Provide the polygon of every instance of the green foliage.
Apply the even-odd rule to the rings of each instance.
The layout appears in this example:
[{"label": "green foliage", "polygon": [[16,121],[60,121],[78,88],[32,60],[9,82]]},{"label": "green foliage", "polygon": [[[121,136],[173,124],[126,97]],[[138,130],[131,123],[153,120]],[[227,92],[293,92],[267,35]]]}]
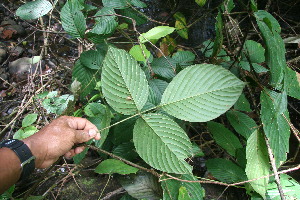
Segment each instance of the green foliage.
[{"label": "green foliage", "polygon": [[133,132],[133,140],[137,151],[141,158],[151,166],[157,169],[171,173],[177,173],[181,174],[186,173],[191,173],[192,168],[185,160],[191,153],[192,144],[183,129],[178,125],[174,121],[168,117],[161,114],[146,114],[141,117],[136,123]]},{"label": "green foliage", "polygon": [[207,160],[206,165],[208,169],[208,170],[214,177],[223,182],[228,183],[232,183],[239,182],[247,180],[247,178],[244,170],[240,167],[232,162],[228,160],[217,158],[213,159],[211,159]]},{"label": "green foliage", "polygon": [[2,194],[0,194],[0,200],[6,200],[11,198],[12,197],[12,193],[13,193],[15,189],[15,185],[12,186]]},{"label": "green foliage", "polygon": [[149,93],[149,88],[147,82],[146,77],[144,73],[137,63],[128,53],[123,50],[117,49],[110,46],[108,52],[103,62],[102,81],[102,91],[109,105],[117,111],[123,114],[130,115],[135,114],[141,110],[145,104],[147,100]]},{"label": "green foliage", "polygon": [[17,131],[12,138],[22,140],[32,135],[38,131],[38,129],[34,126],[31,125],[35,122],[36,122],[38,115],[34,113],[26,115],[22,121],[22,128]]},{"label": "green foliage", "polygon": [[[169,114],[180,119],[192,122],[203,122],[211,120],[226,112],[236,101],[241,93],[244,86],[244,83],[238,79],[232,74],[230,72],[219,66],[206,64],[201,64],[188,67],[181,71],[172,81],[168,86],[163,94],[160,106]],[[227,92],[227,96],[223,94]]]},{"label": "green foliage", "polygon": [[142,45],[136,45],[131,48],[129,52],[131,56],[132,55],[137,61],[146,61],[150,56],[150,50],[149,52],[144,44],[140,44]]},{"label": "green foliage", "polygon": [[[177,179],[173,179],[166,175],[160,177],[161,184],[151,175],[119,161],[99,153],[104,160],[96,169],[97,173],[116,173],[129,175],[120,177],[122,185],[132,197],[140,199],[185,199],[200,200],[204,198],[204,191],[193,174],[192,156],[205,156],[206,151],[201,149],[202,144],[195,143],[193,132],[185,133],[193,127],[193,122],[208,122],[202,130],[208,129],[216,143],[230,155],[231,160],[216,158],[207,160],[206,165],[209,172],[219,181],[230,183],[252,180],[244,186],[252,199],[280,199],[277,187],[269,176],[271,171],[265,139],[268,139],[272,153],[278,167],[286,160],[289,147],[290,126],[287,95],[300,99],[299,74],[286,66],[284,43],[280,36],[280,26],[276,19],[266,11],[258,10],[255,1],[251,0],[247,12],[255,18],[263,39],[261,44],[253,40],[246,40],[242,47],[242,42],[232,41],[228,36],[228,23],[236,20],[230,14],[234,8],[239,14],[240,6],[235,7],[234,0],[226,0],[219,6],[215,24],[216,36],[213,41],[208,40],[203,43],[200,50],[211,64],[197,64],[202,55],[196,55],[177,44],[178,37],[171,38],[170,34],[177,34],[184,39],[188,38],[188,25],[186,16],[179,12],[174,13],[174,27],[166,26],[157,26],[144,33],[136,32],[137,26],[146,23],[149,18],[142,14],[146,4],[139,0],[102,0],[102,6],[91,6],[83,1],[68,0],[61,10],[60,16],[63,28],[72,38],[76,38],[83,44],[89,44],[89,50],[83,51],[73,67],[71,91],[75,94],[58,96],[56,91],[42,94],[39,98],[43,100],[42,104],[48,113],[63,114],[67,107],[73,109],[76,99],[81,107],[73,115],[86,117],[101,131],[101,140],[96,142],[91,140],[87,144],[96,146],[141,166],[150,168],[157,173],[169,173]],[[282,186],[286,194],[297,199],[299,184],[285,174],[281,175]],[[22,139],[35,132],[36,128],[32,125],[36,119],[36,114],[25,118],[21,129],[14,136]],[[32,10],[31,3],[43,10],[34,18],[40,17],[53,8],[37,4],[45,1],[38,0],[24,4],[18,11]],[[121,46],[119,41],[110,42],[121,34],[126,38],[132,47],[129,53],[113,45]],[[74,158],[75,163],[79,163],[88,152],[88,148]],[[155,56],[153,45],[161,39],[159,57]],[[29,58],[28,63],[37,63],[42,57]],[[199,6],[204,6],[207,0],[195,0]],[[223,124],[209,121],[219,117],[216,121]],[[133,199],[127,195],[121,199]],[[240,77],[247,83],[241,82]],[[246,83],[247,89],[243,92]]]},{"label": "green foliage", "polygon": [[140,36],[139,37],[139,41],[142,43],[144,43],[150,40],[157,40],[170,34],[175,30],[175,28],[167,26],[157,26],[147,31],[149,32],[144,33]]},{"label": "green foliage", "polygon": [[231,131],[226,128],[221,124],[214,122],[213,123],[212,121],[207,123],[209,131],[210,131],[217,144],[219,145],[227,151],[231,156],[235,156],[236,152],[237,149],[242,148],[242,145],[239,140]]},{"label": "green foliage", "polygon": [[139,170],[137,168],[133,167],[130,166],[126,164],[119,160],[112,159],[108,159],[102,162],[96,167],[95,172],[101,174],[111,174],[116,173],[124,175],[127,174],[135,173]]},{"label": "green foliage", "polygon": [[266,45],[266,62],[268,66],[270,69],[271,77],[270,84],[274,87],[278,88],[282,88],[282,83],[286,66],[285,55],[285,47],[282,39],[280,36],[281,29],[279,24],[275,18],[272,15],[265,11],[260,10],[254,13],[259,27],[261,31],[264,41]]},{"label": "green foliage", "polygon": [[52,9],[52,5],[49,1],[45,0],[38,0],[34,1],[28,2],[21,6],[17,9],[16,14],[18,16],[22,19],[27,20],[32,20],[41,17],[46,14]]},{"label": "green foliage", "polygon": [[[263,197],[265,197],[265,194],[267,189],[269,177],[268,176],[270,173],[270,167],[269,160],[268,158],[266,145],[262,134],[258,131],[254,131],[248,139],[247,141],[246,152],[247,163],[245,171],[249,180],[260,178],[261,178],[262,179],[255,180],[250,182],[250,183],[254,190],[258,193]],[[263,177],[265,176],[267,177],[263,178],[260,177]]]},{"label": "green foliage", "polygon": [[260,98],[261,104],[261,119],[263,124],[263,128],[266,136],[269,140],[271,149],[272,149],[277,166],[280,162],[286,160],[286,157],[289,150],[289,144],[290,128],[287,119],[289,118],[287,108],[287,97],[285,92],[281,93],[276,93],[275,91],[263,90]]},{"label": "green foliage", "polygon": [[83,38],[84,36],[85,31],[86,27],[86,23],[85,18],[82,12],[83,7],[78,0],[68,0],[62,9],[60,17],[61,17],[62,25],[65,31],[70,35],[75,38]]},{"label": "green foliage", "polygon": [[254,120],[245,114],[237,111],[228,111],[226,114],[227,117],[231,125],[232,125],[236,132],[237,132],[245,138],[248,139],[253,132],[258,128],[257,125]]},{"label": "green foliage", "polygon": [[173,179],[167,179],[169,178],[164,176],[160,179],[165,180],[160,184],[162,184],[163,194],[163,200],[170,200],[177,199],[180,193],[179,189],[183,187],[187,189],[188,193],[188,198],[192,200],[202,200],[204,197],[204,190],[199,183],[195,182],[188,182],[197,180],[197,178],[191,175],[183,174],[185,175],[175,175],[177,179],[178,178],[186,181],[181,181]]},{"label": "green foliage", "polygon": [[178,34],[183,38],[186,39],[188,39],[188,31],[186,19],[182,13],[178,12],[177,11],[174,15],[175,20],[176,18],[175,27],[176,29]]},{"label": "green foliage", "polygon": [[[300,192],[299,194],[300,188],[300,184],[294,179],[288,175],[284,174],[281,174],[280,177],[281,184],[284,194],[287,199],[300,199]],[[266,195],[266,199],[269,200],[279,200],[281,199],[280,194],[278,190],[277,186],[275,182],[273,182],[268,185],[268,189]]]}]

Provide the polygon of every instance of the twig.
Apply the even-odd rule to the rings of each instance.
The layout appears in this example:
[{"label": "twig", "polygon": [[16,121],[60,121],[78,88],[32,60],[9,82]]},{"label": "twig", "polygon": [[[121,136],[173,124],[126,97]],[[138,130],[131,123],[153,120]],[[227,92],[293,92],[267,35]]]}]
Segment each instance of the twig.
[{"label": "twig", "polygon": [[127,192],[123,189],[125,188],[120,187],[122,188],[119,188],[109,193],[104,197],[100,200],[108,200],[112,198],[113,196],[123,193]]},{"label": "twig", "polygon": [[162,176],[156,172],[156,171],[152,169],[148,169],[146,168],[131,162],[125,159],[113,154],[102,149],[96,147],[92,145],[83,145],[90,148],[94,150],[105,154],[111,157],[119,160],[127,164],[142,170],[150,173],[157,177],[158,177]]},{"label": "twig", "polygon": [[281,185],[279,176],[277,170],[276,164],[273,153],[272,152],[268,138],[266,136],[264,137],[265,139],[268,151],[269,157],[271,164],[273,172],[274,172],[275,182],[277,185],[278,190],[280,194],[281,200],[285,200],[285,198],[283,190]]}]

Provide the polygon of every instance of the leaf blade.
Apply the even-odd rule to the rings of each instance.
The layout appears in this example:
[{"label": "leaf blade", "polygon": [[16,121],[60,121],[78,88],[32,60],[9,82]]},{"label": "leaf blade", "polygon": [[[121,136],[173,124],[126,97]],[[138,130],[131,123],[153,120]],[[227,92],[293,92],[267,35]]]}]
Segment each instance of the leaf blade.
[{"label": "leaf blade", "polygon": [[191,173],[192,168],[185,160],[191,153],[192,144],[184,131],[173,120],[168,117],[161,114],[152,114],[154,113],[144,115],[136,121],[133,132],[133,140],[137,151],[140,156],[147,163],[151,166],[155,168],[166,172],[183,174],[184,173]]},{"label": "leaf blade", "polygon": [[241,93],[244,86],[244,83],[235,77],[235,76],[225,69],[219,66],[206,64],[202,64],[200,65],[194,65],[186,68],[179,73],[171,82],[166,89],[163,95],[160,106],[169,114],[180,119],[192,122],[204,122],[215,118],[227,111],[236,101]]},{"label": "leaf blade", "polygon": [[146,102],[149,94],[149,87],[147,83],[146,77],[144,73],[133,57],[128,54],[125,50],[109,47],[108,52],[103,62],[102,73],[102,91],[109,105],[118,112],[130,115],[135,114],[142,109]]}]

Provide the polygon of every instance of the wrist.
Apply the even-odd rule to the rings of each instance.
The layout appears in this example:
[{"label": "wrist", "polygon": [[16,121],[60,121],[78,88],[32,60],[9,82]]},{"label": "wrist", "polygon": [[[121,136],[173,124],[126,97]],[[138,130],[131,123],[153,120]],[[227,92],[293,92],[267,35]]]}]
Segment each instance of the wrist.
[{"label": "wrist", "polygon": [[35,168],[40,168],[40,165],[41,167],[45,156],[42,154],[43,152],[41,149],[40,144],[39,146],[38,142],[33,139],[31,139],[30,137],[23,140],[23,141],[28,147],[33,155],[34,157],[35,155]]}]

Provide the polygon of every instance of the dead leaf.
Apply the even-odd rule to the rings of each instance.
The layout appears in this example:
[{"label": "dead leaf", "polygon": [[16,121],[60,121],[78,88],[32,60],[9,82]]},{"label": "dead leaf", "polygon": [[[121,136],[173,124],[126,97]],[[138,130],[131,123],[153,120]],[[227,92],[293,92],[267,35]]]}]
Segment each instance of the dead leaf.
[{"label": "dead leaf", "polygon": [[15,33],[16,35],[17,33],[17,31],[15,30],[9,29],[5,29],[4,31],[3,29],[1,36],[0,34],[1,38],[6,39],[11,39]]}]

